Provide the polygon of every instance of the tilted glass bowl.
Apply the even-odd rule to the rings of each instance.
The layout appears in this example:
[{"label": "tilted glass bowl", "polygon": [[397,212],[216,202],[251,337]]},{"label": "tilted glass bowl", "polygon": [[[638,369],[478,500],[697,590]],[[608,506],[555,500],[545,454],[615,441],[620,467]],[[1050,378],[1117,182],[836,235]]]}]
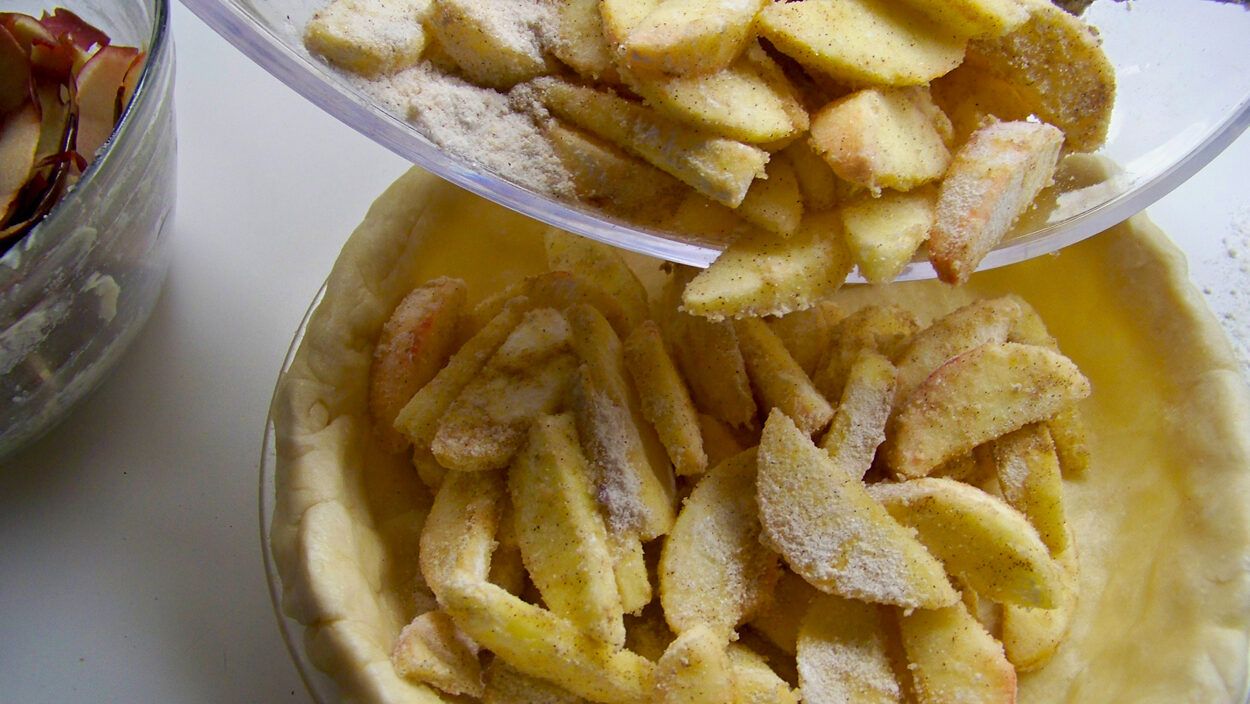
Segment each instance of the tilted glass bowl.
[{"label": "tilted glass bowl", "polygon": [[147,321],[161,290],[169,262],[168,234],[174,210],[176,145],[173,111],[174,52],[169,29],[169,0],[118,3],[111,0],[84,0],[61,3],[15,0],[3,9],[35,15],[62,5],[106,32],[119,45],[141,47],[149,56],[133,97],[114,131],[76,185],[25,238],[0,257],[0,458],[48,430],[104,378]]},{"label": "tilted glass bowl", "polygon": [[[1244,68],[1250,34],[1250,12],[1243,3],[1217,0],[1171,0],[1151,2],[1096,0],[1083,15],[1101,31],[1107,54],[1117,70],[1118,96],[1107,144],[1097,153],[1117,165],[1113,177],[1095,182],[1061,173],[1054,190],[981,265],[987,269],[1048,253],[1097,233],[1129,217],[1170,191],[1206,164],[1250,124],[1250,72]],[[368,137],[422,167],[473,192],[542,221],[623,248],[702,267],[716,257],[717,249],[679,239],[676,235],[642,227],[526,189],[492,174],[464,157],[442,151],[399,115],[391,114],[347,78],[304,50],[300,35],[307,20],[326,0],[183,0],[188,7],[247,56],[315,104]],[[905,269],[902,279],[933,278],[934,272],[927,262],[917,262]]]}]

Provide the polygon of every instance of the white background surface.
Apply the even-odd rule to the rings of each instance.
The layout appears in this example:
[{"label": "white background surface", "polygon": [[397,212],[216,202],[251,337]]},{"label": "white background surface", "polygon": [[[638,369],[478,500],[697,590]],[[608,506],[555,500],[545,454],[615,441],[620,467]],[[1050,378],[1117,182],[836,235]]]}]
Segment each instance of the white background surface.
[{"label": "white background surface", "polygon": [[[173,8],[178,67],[179,196],[170,279],[150,323],[110,379],[57,429],[0,469],[0,702],[303,702],[309,699],[283,645],[270,607],[261,556],[257,509],[258,460],[267,405],[290,338],[346,237],[374,197],[407,167],[402,161],[321,113],[233,50],[181,6]],[[1223,308],[1245,304],[1250,281],[1234,278],[1224,244],[1236,228],[1250,229],[1250,198],[1244,187],[1250,163],[1250,136],[1244,136],[1204,172],[1150,210],[1155,219],[1189,251],[1196,277],[1211,288]]]}]

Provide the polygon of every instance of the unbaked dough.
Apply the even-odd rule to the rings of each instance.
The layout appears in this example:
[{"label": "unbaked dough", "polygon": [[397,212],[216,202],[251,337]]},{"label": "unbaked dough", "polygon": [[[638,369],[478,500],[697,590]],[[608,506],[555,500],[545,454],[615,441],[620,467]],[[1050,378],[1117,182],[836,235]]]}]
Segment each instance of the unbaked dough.
[{"label": "unbaked dough", "polygon": [[[1116,702],[1241,702],[1246,691],[1250,584],[1250,398],[1225,335],[1187,278],[1184,258],[1158,229],[1141,216],[1060,253],[976,275],[961,289],[930,282],[845,288],[838,299],[850,307],[888,298],[908,306],[925,322],[972,298],[1016,292],[1037,308],[1064,350],[1090,378],[1095,392],[1082,406],[1090,429],[1093,461],[1087,477],[1064,487],[1081,562],[1081,599],[1070,636],[1046,668],[1020,678],[1019,701],[1109,704]],[[344,247],[272,406],[277,449],[275,506],[270,543],[281,580],[284,612],[306,626],[304,646],[315,665],[331,675],[347,700],[386,703],[444,701],[436,691],[399,678],[389,664],[391,646],[400,629],[428,603],[416,564],[416,542],[430,499],[404,455],[387,455],[375,440],[365,404],[371,348],[390,311],[410,288],[439,274],[465,278],[473,301],[544,267],[541,225],[414,169],[385,191]],[[658,281],[658,261],[636,259],[645,283]]]}]

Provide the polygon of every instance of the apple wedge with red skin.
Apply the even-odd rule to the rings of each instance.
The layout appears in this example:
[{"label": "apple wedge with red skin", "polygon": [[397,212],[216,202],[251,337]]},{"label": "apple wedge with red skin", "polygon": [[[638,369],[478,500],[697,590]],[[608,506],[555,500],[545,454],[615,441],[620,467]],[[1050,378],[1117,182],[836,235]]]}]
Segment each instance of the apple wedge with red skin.
[{"label": "apple wedge with red skin", "polygon": [[0,223],[6,221],[16,204],[18,195],[27,182],[35,159],[36,150],[39,142],[41,125],[39,105],[29,100],[26,105],[6,117],[0,127]]},{"label": "apple wedge with red skin", "polygon": [[39,21],[52,35],[67,39],[76,47],[84,51],[90,50],[93,46],[106,47],[111,44],[111,39],[107,34],[84,20],[74,13],[64,8],[58,8],[50,14],[44,12]]},{"label": "apple wedge with red skin", "polygon": [[118,114],[118,98],[123,82],[139,53],[135,48],[109,45],[99,49],[83,66],[76,79],[78,106],[78,132],[75,150],[89,161],[113,132]]}]

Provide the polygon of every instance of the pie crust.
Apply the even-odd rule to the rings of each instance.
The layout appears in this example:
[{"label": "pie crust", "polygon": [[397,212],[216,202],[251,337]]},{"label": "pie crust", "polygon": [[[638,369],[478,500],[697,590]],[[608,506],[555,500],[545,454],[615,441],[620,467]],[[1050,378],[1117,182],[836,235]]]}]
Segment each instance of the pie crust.
[{"label": "pie crust", "polygon": [[[1071,634],[1046,668],[1020,676],[1019,702],[1241,702],[1246,692],[1250,585],[1250,395],[1225,335],[1188,278],[1184,257],[1151,222],[1141,216],[1052,256],[977,274],[961,289],[930,281],[843,289],[838,299],[849,306],[886,299],[908,305],[925,322],[975,297],[1017,293],[1037,308],[1064,350],[1090,378],[1095,391],[1082,408],[1089,427],[1093,461],[1086,477],[1065,483],[1068,512],[1081,559],[1081,597]],[[440,274],[465,278],[473,302],[526,275],[544,270],[541,225],[413,168],[381,195],[344,247],[271,408],[276,434],[276,499],[270,543],[282,584],[282,610],[305,626],[304,646],[312,662],[335,680],[347,700],[390,703],[452,701],[435,691],[397,676],[388,658],[401,627],[431,603],[417,595],[417,538],[431,499],[404,455],[388,455],[375,439],[365,404],[373,343],[393,307],[411,287]],[[658,262],[637,258],[638,270],[649,287],[659,280]]]}]

